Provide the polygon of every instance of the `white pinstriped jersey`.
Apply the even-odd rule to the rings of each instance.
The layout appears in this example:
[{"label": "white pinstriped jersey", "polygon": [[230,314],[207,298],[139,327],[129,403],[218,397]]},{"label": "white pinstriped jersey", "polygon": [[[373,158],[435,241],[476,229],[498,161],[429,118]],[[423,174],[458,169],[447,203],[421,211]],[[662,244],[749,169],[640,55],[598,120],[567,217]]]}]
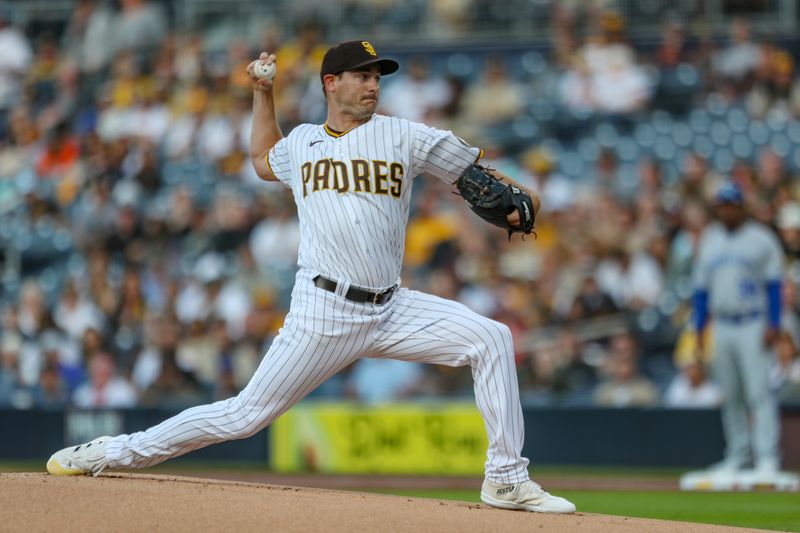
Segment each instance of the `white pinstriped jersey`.
[{"label": "white pinstriped jersey", "polygon": [[292,190],[297,204],[301,238],[298,262],[300,266],[338,281],[346,281],[360,287],[375,289],[388,287],[398,282],[401,271],[413,178],[420,174],[430,174],[451,183],[480,156],[480,150],[467,144],[451,133],[402,119],[374,114],[366,123],[344,133],[335,132],[325,125],[304,124],[297,127],[270,150],[266,160],[274,175]]}]

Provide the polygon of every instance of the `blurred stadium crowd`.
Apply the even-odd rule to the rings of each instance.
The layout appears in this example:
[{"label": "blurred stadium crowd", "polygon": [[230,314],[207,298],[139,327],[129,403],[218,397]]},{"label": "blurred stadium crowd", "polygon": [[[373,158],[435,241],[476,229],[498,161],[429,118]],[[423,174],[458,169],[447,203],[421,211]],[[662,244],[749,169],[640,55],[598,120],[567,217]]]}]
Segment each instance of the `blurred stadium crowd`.
[{"label": "blurred stadium crowd", "polygon": [[[686,329],[691,267],[697,239],[711,217],[711,191],[728,175],[744,188],[750,213],[779,232],[787,251],[785,331],[777,348],[772,384],[785,401],[800,399],[800,362],[798,358],[800,294],[800,79],[795,68],[796,45],[753,33],[745,19],[733,20],[727,36],[700,39],[677,21],[666,21],[658,45],[637,48],[626,37],[625,19],[612,11],[577,17],[567,10],[552,13],[549,46],[472,54],[454,47],[423,55],[397,50],[403,69],[383,82],[382,112],[452,130],[486,151],[485,163],[540,191],[544,205],[535,240],[512,240],[476,218],[437,180],[418,177],[408,235],[403,284],[464,302],[477,311],[507,323],[514,330],[523,400],[536,404],[630,406],[709,406],[720,401]],[[204,35],[175,32],[161,5],[143,0],[122,0],[119,5],[79,0],[63,33],[30,35],[12,24],[9,10],[0,10],[0,387],[0,406],[27,408],[162,406],[178,408],[235,394],[246,383],[281,324],[292,285],[299,237],[291,194],[280,185],[259,182],[248,159],[252,97],[244,67],[262,50],[277,51],[279,112],[284,134],[301,121],[323,122],[325,111],[317,75],[327,45],[324,27],[309,21],[291,35],[268,31],[257,44],[232,39],[224,53],[206,49]],[[367,401],[472,395],[469,371],[365,359],[325,384],[315,395]]]}]

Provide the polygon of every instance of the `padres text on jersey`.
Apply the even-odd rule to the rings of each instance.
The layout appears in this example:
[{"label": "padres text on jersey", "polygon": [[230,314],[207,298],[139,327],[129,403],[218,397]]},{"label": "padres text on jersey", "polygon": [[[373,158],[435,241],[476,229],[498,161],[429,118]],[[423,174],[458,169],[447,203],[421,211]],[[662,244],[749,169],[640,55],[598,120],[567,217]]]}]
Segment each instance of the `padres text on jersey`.
[{"label": "padres text on jersey", "polygon": [[305,124],[298,126],[272,148],[266,159],[273,174],[292,190],[298,208],[301,242],[298,258],[299,266],[340,281],[347,281],[360,287],[377,289],[391,286],[398,281],[401,271],[413,178],[421,174],[429,174],[451,183],[480,156],[480,149],[468,145],[451,133],[402,119],[375,114],[365,123],[347,132],[336,132],[324,125]]}]

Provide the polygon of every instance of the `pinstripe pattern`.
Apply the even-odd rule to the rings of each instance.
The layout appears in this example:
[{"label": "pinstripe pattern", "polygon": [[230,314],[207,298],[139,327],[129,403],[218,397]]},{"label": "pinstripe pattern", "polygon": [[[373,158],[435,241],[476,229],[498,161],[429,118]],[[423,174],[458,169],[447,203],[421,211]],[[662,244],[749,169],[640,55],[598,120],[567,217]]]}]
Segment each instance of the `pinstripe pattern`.
[{"label": "pinstripe pattern", "polygon": [[510,331],[507,326],[478,315],[459,303],[401,288],[392,300],[384,306],[354,303],[312,285],[313,272],[300,270],[293,294],[293,306],[284,326],[246,388],[236,397],[208,405],[191,408],[143,432],[117,436],[108,443],[107,454],[111,468],[144,468],[215,443],[248,437],[261,430],[332,375],[362,357],[376,357],[455,366],[470,365],[475,382],[476,403],[483,417],[489,438],[486,467],[487,478],[499,483],[517,483],[528,479],[527,460],[521,456],[524,433]]},{"label": "pinstripe pattern", "polygon": [[375,350],[371,356],[452,366],[471,366],[476,401],[483,418],[489,439],[486,467],[487,478],[500,483],[517,483],[528,479],[527,466],[529,461],[521,456],[524,437],[524,430],[511,333],[507,326],[477,314],[460,303],[404,288],[399,291],[391,314],[376,327]]},{"label": "pinstripe pattern", "polygon": [[[374,115],[368,122],[338,137],[331,136],[322,125],[301,124],[273,147],[268,156],[268,163],[277,177],[292,190],[297,204],[301,238],[298,263],[301,267],[318,272],[329,278],[348,282],[361,287],[376,289],[390,286],[398,281],[403,261],[404,244],[413,178],[419,174],[428,174],[452,183],[458,175],[479,157],[481,150],[466,144],[451,133],[397,118]],[[350,191],[343,194],[333,190],[309,192],[309,185],[304,189],[301,169],[304,163],[314,163],[323,160],[341,161],[348,165],[353,160],[396,162],[404,168],[400,197]]]},{"label": "pinstripe pattern", "polygon": [[[214,443],[247,437],[261,430],[332,375],[362,357],[377,357],[455,366],[471,366],[477,406],[481,412],[489,439],[486,466],[486,478],[498,483],[516,483],[528,480],[528,460],[520,456],[525,436],[509,327],[477,314],[456,302],[401,288],[390,302],[382,306],[350,302],[342,297],[350,285],[374,290],[388,287],[399,281],[413,177],[424,172],[452,183],[481,153],[452,134],[400,119],[375,115],[366,123],[344,134],[333,135],[320,125],[301,125],[269,151],[268,163],[277,177],[292,189],[297,206],[301,232],[299,267],[290,311],[283,326],[246,388],[234,398],[187,410],[143,432],[115,437],[106,447],[110,467],[147,467]],[[332,160],[349,165],[354,160],[363,160],[374,166],[370,192],[354,189],[354,173],[345,191],[333,186],[322,171],[319,183],[310,178],[314,168],[326,169]],[[392,163],[402,165],[403,173],[395,195],[374,193],[382,185],[375,177],[381,168],[389,168]],[[312,279],[317,273],[339,281],[336,294],[314,287]],[[305,183],[302,169],[307,163]]]}]

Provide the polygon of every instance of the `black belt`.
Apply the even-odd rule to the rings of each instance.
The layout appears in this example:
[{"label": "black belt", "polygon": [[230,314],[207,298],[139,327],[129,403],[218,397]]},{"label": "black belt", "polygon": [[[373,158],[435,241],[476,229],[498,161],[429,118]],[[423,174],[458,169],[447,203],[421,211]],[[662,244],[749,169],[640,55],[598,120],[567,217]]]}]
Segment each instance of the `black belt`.
[{"label": "black belt", "polygon": [[[395,284],[393,286],[378,292],[373,292],[354,287],[350,287],[345,295],[345,299],[360,303],[372,303],[377,305],[381,305],[388,302],[393,296],[399,285]],[[336,281],[318,275],[313,278],[314,284],[318,287],[334,293],[339,285]]]}]

